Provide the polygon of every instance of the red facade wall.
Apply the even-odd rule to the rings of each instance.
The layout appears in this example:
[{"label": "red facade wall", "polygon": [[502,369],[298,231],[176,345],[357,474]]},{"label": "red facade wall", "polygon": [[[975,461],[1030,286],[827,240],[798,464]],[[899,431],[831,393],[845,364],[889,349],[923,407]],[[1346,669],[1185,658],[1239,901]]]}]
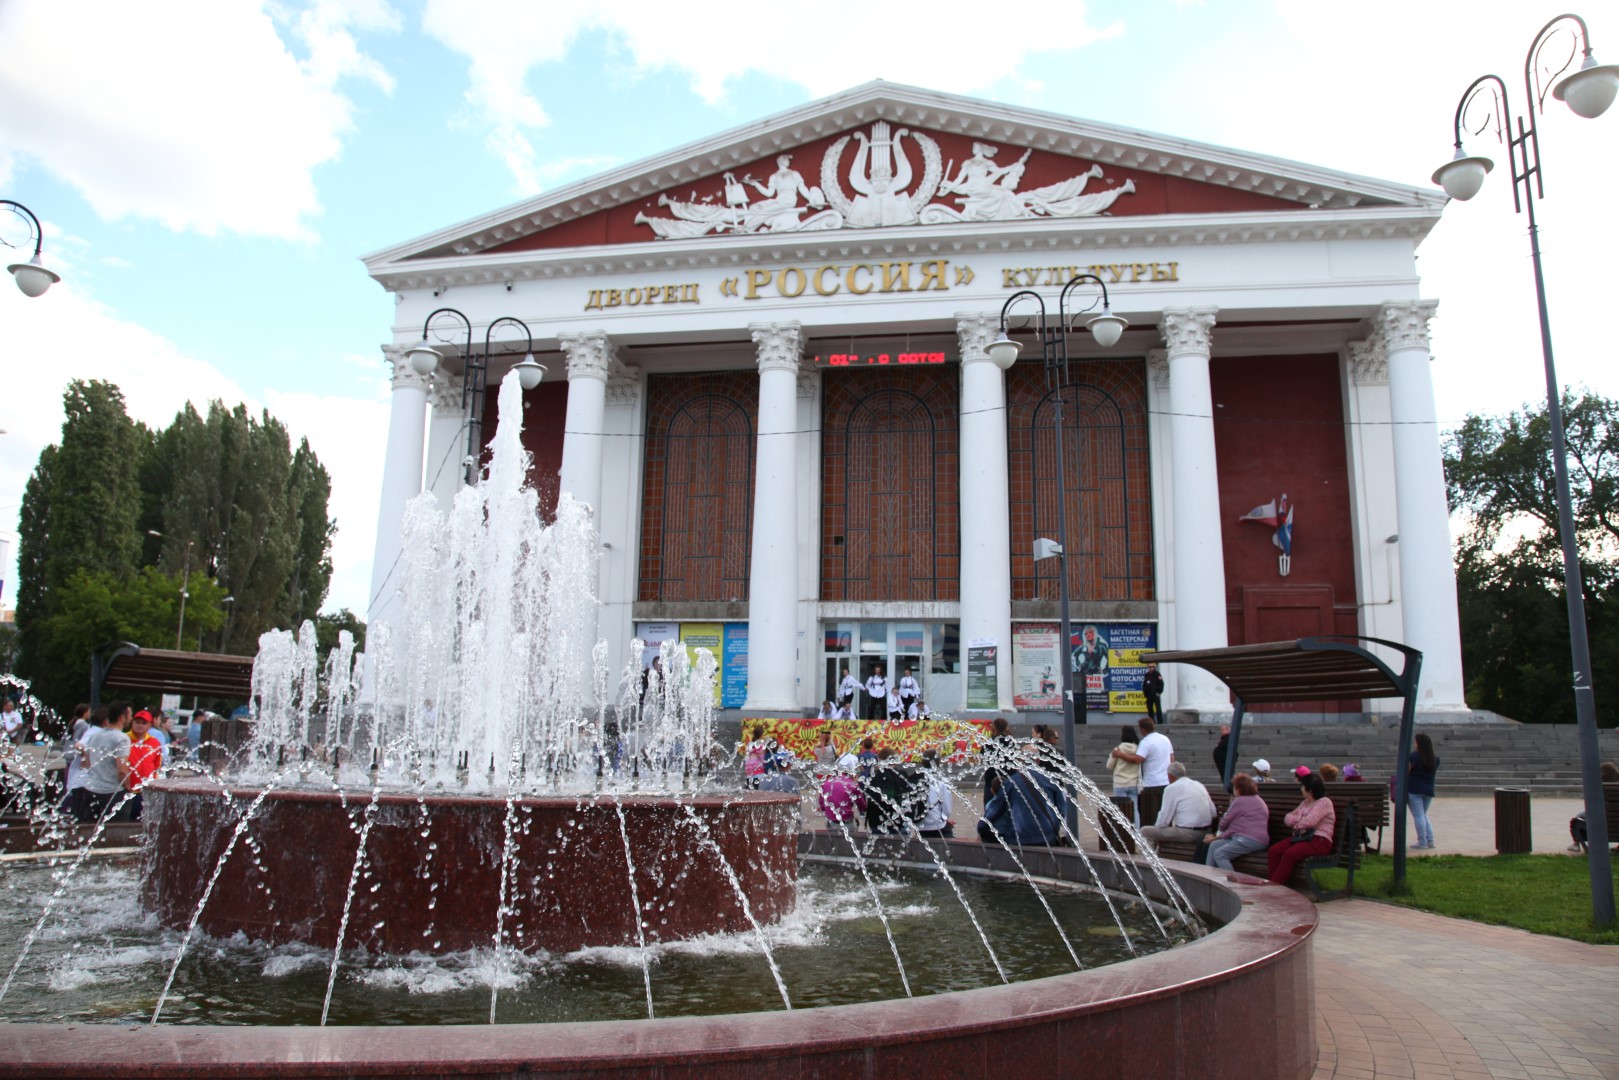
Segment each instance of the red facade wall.
[{"label": "red facade wall", "polygon": [[[1345,417],[1336,355],[1266,357],[1218,357],[1210,362],[1230,645],[1286,640],[1315,634],[1357,634],[1358,615]],[[1285,493],[1293,501],[1295,516],[1291,573],[1280,577],[1271,526],[1237,520],[1245,513]],[[1261,711],[1323,711],[1320,703],[1256,707]],[[1341,702],[1337,711],[1358,711],[1359,702]]]},{"label": "red facade wall", "polygon": [[823,387],[821,593],[822,601],[953,601],[959,599],[959,364],[826,372]]},{"label": "red facade wall", "polygon": [[[1145,373],[1141,360],[1109,360],[1070,365],[1071,382],[1063,387],[1064,447],[1070,600],[1154,600],[1152,526]],[[1058,599],[1057,560],[1033,561],[1032,546],[1037,536],[1058,538],[1054,395],[1048,391],[1044,365],[1027,361],[1014,365],[1007,377],[1012,600]]]},{"label": "red facade wall", "polygon": [[[532,455],[527,481],[538,492],[540,513],[548,519],[554,516],[558,497],[568,395],[568,385],[565,378],[559,378],[524,393],[523,446]],[[483,437],[486,463],[488,450],[498,426],[498,385],[491,385],[485,396],[483,414]],[[465,449],[464,437],[451,459],[441,464],[444,469],[459,469]],[[430,482],[441,462],[433,461],[428,464]]]},{"label": "red facade wall", "polygon": [[[1119,197],[1108,212],[1112,216],[1125,216],[1303,209],[1301,204],[1257,193],[1103,163],[1103,179],[1090,181],[1087,194],[1115,188],[1133,180],[1136,192]],[[495,252],[567,248],[654,240],[651,228],[634,223],[638,213],[667,218],[669,211],[657,203],[659,192],[650,192],[645,198],[576,218],[490,249]],[[710,197],[723,205],[723,173],[729,172],[739,179],[748,174],[763,184],[776,170],[776,151],[749,162],[723,166],[701,179],[680,182],[662,193],[682,201],[699,201]],[[1090,169],[1092,161],[1036,149],[1017,188],[1023,192],[1062,181]],[[788,151],[807,185],[820,186],[822,163],[826,151],[844,134],[869,130],[869,125],[806,143]],[[972,145],[985,139],[919,128],[938,142],[948,178],[962,162],[972,156]],[[852,141],[840,156],[839,183],[850,194],[848,178],[856,147]],[[904,145],[916,178],[908,190],[914,193],[923,171],[915,141],[905,140]],[[994,160],[1003,166],[1013,163],[1024,153],[1022,148],[994,143],[1000,148]],[[935,197],[935,201],[956,207],[951,197]],[[750,199],[762,198],[752,188],[748,188]]]},{"label": "red facade wall", "polygon": [[638,600],[663,602],[744,600],[748,597],[759,378],[753,369],[688,375],[653,375],[647,380],[648,414],[643,482],[640,566]]}]

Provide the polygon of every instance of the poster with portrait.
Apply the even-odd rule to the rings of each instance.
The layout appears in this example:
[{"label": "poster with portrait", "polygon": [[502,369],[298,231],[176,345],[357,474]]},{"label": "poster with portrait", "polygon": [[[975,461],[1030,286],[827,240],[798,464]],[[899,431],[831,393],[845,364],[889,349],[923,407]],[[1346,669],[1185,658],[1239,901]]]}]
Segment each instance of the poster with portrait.
[{"label": "poster with portrait", "polygon": [[1015,708],[1034,710],[1060,710],[1062,706],[1061,691],[1061,676],[1060,625],[1056,623],[1015,623],[1013,631],[1013,703]]}]

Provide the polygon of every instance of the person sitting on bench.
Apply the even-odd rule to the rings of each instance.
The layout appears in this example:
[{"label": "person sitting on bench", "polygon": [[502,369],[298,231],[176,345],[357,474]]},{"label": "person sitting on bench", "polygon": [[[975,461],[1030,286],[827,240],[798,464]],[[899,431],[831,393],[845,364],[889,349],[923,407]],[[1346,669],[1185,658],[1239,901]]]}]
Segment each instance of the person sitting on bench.
[{"label": "person sitting on bench", "polygon": [[1299,806],[1285,816],[1284,821],[1292,831],[1292,835],[1271,845],[1268,852],[1269,881],[1274,884],[1286,884],[1298,863],[1306,858],[1331,854],[1334,849],[1336,812],[1332,802],[1326,796],[1324,783],[1318,775],[1306,772],[1298,778],[1304,797]]}]

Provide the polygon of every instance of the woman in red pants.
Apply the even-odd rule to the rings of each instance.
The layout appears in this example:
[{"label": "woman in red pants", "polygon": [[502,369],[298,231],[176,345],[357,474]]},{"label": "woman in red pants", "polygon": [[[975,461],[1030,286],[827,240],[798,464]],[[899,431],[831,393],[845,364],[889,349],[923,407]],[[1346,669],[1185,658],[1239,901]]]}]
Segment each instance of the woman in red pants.
[{"label": "woman in red pants", "polygon": [[1335,826],[1335,809],[1330,799],[1326,798],[1324,783],[1317,774],[1304,774],[1299,779],[1304,799],[1298,807],[1286,815],[1284,821],[1292,831],[1292,836],[1270,846],[1268,853],[1269,879],[1274,884],[1286,884],[1298,862],[1304,858],[1330,854],[1333,849]]}]

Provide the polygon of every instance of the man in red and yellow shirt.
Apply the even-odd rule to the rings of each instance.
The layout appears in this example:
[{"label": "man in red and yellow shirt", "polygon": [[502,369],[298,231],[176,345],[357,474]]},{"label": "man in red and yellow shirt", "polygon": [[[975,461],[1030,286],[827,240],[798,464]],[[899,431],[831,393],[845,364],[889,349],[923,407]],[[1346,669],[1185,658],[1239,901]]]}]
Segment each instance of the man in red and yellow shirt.
[{"label": "man in red and yellow shirt", "polygon": [[140,821],[142,812],[142,797],[139,793],[140,787],[157,773],[162,763],[163,742],[151,733],[152,718],[149,712],[142,710],[135,714],[129,736],[131,743],[129,759],[130,770],[126,779],[127,787],[136,793],[130,802],[129,813],[130,820]]}]

